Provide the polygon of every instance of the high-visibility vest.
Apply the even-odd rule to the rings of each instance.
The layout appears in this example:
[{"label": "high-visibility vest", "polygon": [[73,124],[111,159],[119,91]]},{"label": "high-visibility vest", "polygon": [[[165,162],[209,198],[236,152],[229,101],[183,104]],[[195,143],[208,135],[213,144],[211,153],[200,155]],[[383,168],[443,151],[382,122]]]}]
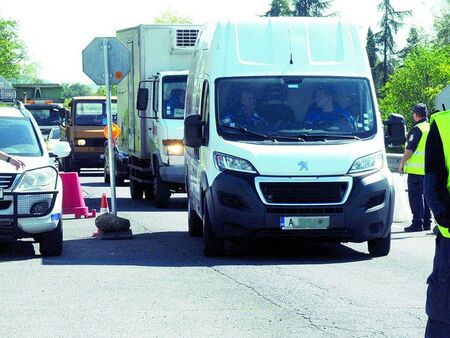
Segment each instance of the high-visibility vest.
[{"label": "high-visibility vest", "polygon": [[[447,188],[450,194],[450,111],[446,111],[433,114],[431,117],[430,125],[435,122],[437,127],[439,131],[440,137],[442,141],[445,163],[446,168],[448,173],[447,184]],[[438,227],[442,235],[447,238],[450,238],[450,233],[448,228],[443,227],[438,224]]]},{"label": "high-visibility vest", "polygon": [[416,125],[421,131],[422,135],[416,149],[410,158],[406,162],[404,166],[404,172],[410,174],[425,175],[425,149],[426,141],[430,127],[428,122],[424,121]]}]

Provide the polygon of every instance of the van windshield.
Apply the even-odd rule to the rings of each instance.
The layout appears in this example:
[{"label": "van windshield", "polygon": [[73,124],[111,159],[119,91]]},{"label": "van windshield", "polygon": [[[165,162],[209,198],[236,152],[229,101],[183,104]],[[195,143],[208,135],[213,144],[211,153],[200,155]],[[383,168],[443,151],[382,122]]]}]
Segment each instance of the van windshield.
[{"label": "van windshield", "polygon": [[[77,102],[75,108],[75,124],[82,126],[104,126],[107,124],[106,105],[105,101],[87,101],[85,102]],[[116,122],[117,118],[117,102],[112,101],[111,106],[111,110],[113,122]]]},{"label": "van windshield", "polygon": [[30,120],[26,118],[4,117],[0,117],[0,150],[9,154],[9,155],[37,157],[42,156],[42,151],[36,134]]},{"label": "van windshield", "polygon": [[236,140],[251,140],[264,138],[286,140],[299,140],[304,141],[320,139],[357,139],[370,137],[376,133],[376,116],[368,80],[359,78],[293,77],[246,77],[244,78],[225,78],[216,80],[216,99],[218,127],[219,134],[226,138]]}]

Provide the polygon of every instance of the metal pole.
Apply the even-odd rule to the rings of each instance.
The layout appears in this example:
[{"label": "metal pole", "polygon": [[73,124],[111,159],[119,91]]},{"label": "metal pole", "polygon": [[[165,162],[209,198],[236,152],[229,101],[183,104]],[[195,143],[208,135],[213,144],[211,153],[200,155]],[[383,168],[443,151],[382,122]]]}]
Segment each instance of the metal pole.
[{"label": "metal pole", "polygon": [[112,213],[117,217],[116,200],[116,193],[115,170],[114,153],[112,129],[111,99],[110,88],[110,76],[109,67],[108,48],[109,44],[108,42],[108,38],[104,38],[102,48],[103,48],[104,62],[104,68],[105,72],[104,75],[105,79],[106,95],[106,110],[107,114],[108,136],[108,154],[110,175],[111,191],[111,197]]}]

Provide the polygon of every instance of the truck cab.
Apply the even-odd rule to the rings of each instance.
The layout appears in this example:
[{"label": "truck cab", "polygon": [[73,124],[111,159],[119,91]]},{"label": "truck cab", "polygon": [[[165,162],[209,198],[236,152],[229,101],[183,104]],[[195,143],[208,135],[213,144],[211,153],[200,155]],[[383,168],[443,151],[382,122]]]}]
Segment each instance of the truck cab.
[{"label": "truck cab", "polygon": [[[72,149],[71,156],[65,159],[63,163],[64,172],[79,171],[81,167],[94,168],[104,168],[104,146],[105,142],[104,131],[107,122],[106,107],[106,98],[101,96],[85,96],[83,97],[73,97],[69,104],[70,111],[68,111],[61,126],[61,140],[68,141]],[[111,110],[114,122],[116,120],[117,114],[117,100],[115,96],[111,100]]]}]

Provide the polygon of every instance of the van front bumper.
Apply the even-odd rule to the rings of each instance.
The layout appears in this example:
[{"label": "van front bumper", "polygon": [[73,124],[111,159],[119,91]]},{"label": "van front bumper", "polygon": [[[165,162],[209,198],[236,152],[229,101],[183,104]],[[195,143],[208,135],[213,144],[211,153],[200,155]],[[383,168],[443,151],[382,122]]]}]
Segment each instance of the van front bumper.
[{"label": "van front bumper", "polygon": [[[219,237],[231,239],[262,236],[286,236],[305,237],[330,240],[340,242],[362,242],[373,239],[387,237],[390,233],[393,216],[394,202],[394,190],[389,180],[383,172],[351,176],[351,189],[344,204],[316,205],[286,205],[281,204],[267,205],[258,194],[255,181],[256,175],[229,171],[223,171],[214,181],[206,193],[208,209],[215,234]],[[281,217],[313,217],[324,216],[329,217],[329,226],[325,229],[310,229],[282,230],[281,225]]]}]

